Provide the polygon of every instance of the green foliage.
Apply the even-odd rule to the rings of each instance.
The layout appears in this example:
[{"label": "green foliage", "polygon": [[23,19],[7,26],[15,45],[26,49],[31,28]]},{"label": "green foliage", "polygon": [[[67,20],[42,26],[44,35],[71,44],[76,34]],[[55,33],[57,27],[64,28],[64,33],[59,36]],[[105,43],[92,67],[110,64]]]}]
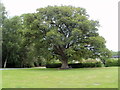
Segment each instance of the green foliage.
[{"label": "green foliage", "polygon": [[3,27],[3,22],[5,18],[6,20],[7,13],[5,9],[5,5],[4,7],[3,3],[0,2],[0,29],[2,25]]},{"label": "green foliage", "polygon": [[[34,36],[37,34],[40,36],[38,42],[35,42],[35,44],[39,45],[36,47],[39,47],[44,50],[43,51],[42,55],[45,59],[47,54],[49,56],[53,55],[60,60],[78,60],[84,58],[98,58],[109,57],[109,51],[105,46],[105,39],[98,34],[98,27],[100,26],[98,21],[92,20],[89,19],[89,16],[84,8],[78,8],[70,6],[49,6],[45,8],[39,8],[36,13],[28,14],[24,14],[23,17],[25,25],[29,30],[29,35]],[[35,39],[33,40],[35,40],[39,37],[35,37]],[[45,57],[43,56],[44,54],[45,56]],[[39,43],[41,44],[36,44]],[[45,49],[45,53],[44,51]]]},{"label": "green foliage", "polygon": [[[31,42],[29,38],[25,38],[24,31],[25,29],[21,17],[17,16],[14,16],[14,17],[7,19],[5,19],[3,23],[4,23],[4,26],[2,28],[3,39],[2,50],[3,58],[2,56],[2,61],[3,65],[2,63],[3,66],[1,67],[30,67],[34,66],[34,62],[36,62],[36,61],[32,59],[36,58],[32,55],[34,55],[34,43],[31,44]],[[5,62],[7,63],[5,66]]]},{"label": "green foliage", "polygon": [[112,56],[116,56],[120,57],[120,51],[111,51]]},{"label": "green foliage", "polygon": [[46,68],[57,68],[61,67],[61,63],[55,63],[51,64],[46,64]]},{"label": "green foliage", "polygon": [[[3,3],[0,2],[0,60],[2,60],[2,31],[3,23],[6,18],[7,12],[6,14],[5,8],[3,4]],[[0,67],[2,67],[2,64],[0,64]],[[2,63],[1,61],[0,63]]]},{"label": "green foliage", "polygon": [[[14,17],[10,19],[5,19],[3,23],[4,25],[2,28],[3,39],[2,50],[3,58],[2,56],[3,60],[2,58],[3,66],[5,62],[10,63],[16,63],[16,67],[17,65],[21,65],[20,62],[22,62],[22,56],[20,60],[20,54],[19,56],[20,51],[22,55],[23,51],[22,53],[21,51],[22,43],[22,39],[21,41],[22,38],[19,33],[18,31],[21,29],[22,29],[21,23],[22,25],[20,17],[16,16]],[[18,59],[19,57],[19,61]]]},{"label": "green foliage", "polygon": [[49,7],[41,8],[37,9],[35,13],[31,13],[23,14],[23,15],[5,19],[3,23],[5,25],[2,27],[3,31],[3,65],[5,62],[9,63],[13,63],[19,67],[34,66],[34,63],[37,63],[39,65],[40,62],[44,65],[51,60],[60,60],[61,62],[65,61],[68,62],[73,60],[77,60],[78,61],[83,59],[92,58],[100,58],[103,60],[109,57],[110,53],[108,49],[106,49],[105,43],[105,39],[98,34],[98,27],[100,26],[98,21],[89,19],[89,16],[84,8],[69,6],[47,6]]},{"label": "green foliage", "polygon": [[114,56],[118,55],[118,52],[111,51],[112,55]]},{"label": "green foliage", "polygon": [[[97,67],[102,67],[102,63],[100,62],[85,62],[83,63],[77,63],[69,64],[68,63],[69,67],[76,68],[84,68]],[[46,68],[59,68],[61,65],[61,63],[54,63],[52,64],[48,64],[47,63]]]},{"label": "green foliage", "polygon": [[119,63],[120,59],[116,58],[116,59],[113,58],[111,59],[106,60],[105,66],[107,67],[114,66],[120,66],[120,65]]}]

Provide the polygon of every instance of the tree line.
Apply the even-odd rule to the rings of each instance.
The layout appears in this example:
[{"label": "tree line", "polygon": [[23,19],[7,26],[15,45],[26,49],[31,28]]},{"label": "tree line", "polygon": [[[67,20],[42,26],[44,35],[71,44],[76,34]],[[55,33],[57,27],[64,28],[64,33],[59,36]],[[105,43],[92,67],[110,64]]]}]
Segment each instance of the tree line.
[{"label": "tree line", "polygon": [[38,8],[35,13],[31,13],[23,14],[19,16],[15,16],[11,18],[8,18],[6,13],[5,8],[1,8],[2,18],[1,31],[2,29],[2,67],[21,67],[38,66],[42,63],[46,62],[50,62],[52,60],[59,60],[62,64],[61,69],[65,69],[69,68],[68,63],[70,61],[74,60],[79,61],[83,59],[87,59],[90,58],[94,59],[98,58],[102,61],[104,62],[106,58],[112,57],[111,56],[111,52],[110,50],[106,48],[105,43],[106,43],[105,39],[101,36],[99,35],[98,30],[99,26],[99,21],[93,20],[91,20],[89,15],[87,14],[86,9],[78,7],[68,6],[48,6],[44,8]]}]

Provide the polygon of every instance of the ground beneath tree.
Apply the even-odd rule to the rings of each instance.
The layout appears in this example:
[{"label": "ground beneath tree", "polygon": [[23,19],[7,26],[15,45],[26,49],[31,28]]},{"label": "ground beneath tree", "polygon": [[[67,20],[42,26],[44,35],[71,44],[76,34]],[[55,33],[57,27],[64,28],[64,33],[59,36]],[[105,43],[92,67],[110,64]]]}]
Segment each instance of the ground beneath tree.
[{"label": "ground beneath tree", "polygon": [[58,70],[55,68],[42,68],[38,67],[36,68],[23,69],[7,70],[1,70],[2,72],[2,88],[118,88],[118,67],[111,67],[93,68],[80,68],[64,70]]},{"label": "ground beneath tree", "polygon": [[[0,70],[9,70],[20,69],[30,69],[28,68],[0,68]],[[33,67],[36,68],[47,68],[45,67]]]}]

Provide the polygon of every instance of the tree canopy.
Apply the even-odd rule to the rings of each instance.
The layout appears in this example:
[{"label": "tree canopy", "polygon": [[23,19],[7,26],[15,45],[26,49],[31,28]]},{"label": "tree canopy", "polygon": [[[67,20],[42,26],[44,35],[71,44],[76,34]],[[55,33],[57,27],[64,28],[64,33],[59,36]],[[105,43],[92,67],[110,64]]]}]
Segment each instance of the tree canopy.
[{"label": "tree canopy", "polygon": [[[15,50],[15,52],[19,52],[18,56],[22,55],[24,54],[20,54],[21,50],[25,50],[23,52],[26,56],[23,60],[27,58],[28,59],[43,58],[48,61],[52,59],[52,58],[59,59],[62,63],[61,69],[62,68],[66,69],[69,68],[68,63],[68,61],[76,60],[78,61],[84,58],[85,59],[91,58],[96,59],[94,58],[99,58],[103,59],[103,57],[109,57],[110,55],[110,51],[106,48],[105,43],[106,43],[105,39],[101,36],[99,35],[98,31],[99,25],[100,27],[99,22],[95,20],[91,20],[89,15],[87,14],[86,9],[78,7],[68,6],[47,6],[49,7],[42,8],[38,8],[35,13],[29,13],[14,17],[5,22],[5,28],[7,28],[3,31],[4,35],[3,40],[4,39],[6,38],[4,45],[10,45],[14,43],[14,47],[12,51]],[[5,42],[6,41],[11,41],[7,39],[13,39],[10,44],[5,44],[9,42]],[[11,34],[7,35],[4,34],[8,34],[5,32],[12,32]],[[11,47],[7,46],[5,47],[9,48]],[[18,61],[21,62],[21,59]],[[25,56],[21,56],[21,58],[23,57]],[[6,51],[8,50],[3,50]]]},{"label": "tree canopy", "polygon": [[24,25],[25,25],[27,29],[27,34],[29,31],[28,37],[31,37],[31,41],[32,39],[35,43],[39,43],[40,44],[35,44],[35,48],[36,47],[42,51],[41,54],[42,55],[46,54],[44,58],[46,58],[46,55],[52,55],[59,59],[62,63],[61,69],[62,68],[68,68],[68,60],[79,60],[82,58],[99,58],[103,56],[103,55],[107,55],[108,50],[105,46],[105,42],[106,42],[104,38],[98,34],[98,27],[100,26],[98,21],[92,20],[89,19],[89,16],[84,8],[82,8],[78,7],[78,8],[70,6],[49,6],[45,8],[39,8],[36,13],[29,14],[25,14],[23,15]]},{"label": "tree canopy", "polygon": [[[2,30],[3,22],[6,17],[6,13],[4,5],[0,2],[0,60],[2,60]],[[0,64],[0,67],[2,67],[2,64]]]}]

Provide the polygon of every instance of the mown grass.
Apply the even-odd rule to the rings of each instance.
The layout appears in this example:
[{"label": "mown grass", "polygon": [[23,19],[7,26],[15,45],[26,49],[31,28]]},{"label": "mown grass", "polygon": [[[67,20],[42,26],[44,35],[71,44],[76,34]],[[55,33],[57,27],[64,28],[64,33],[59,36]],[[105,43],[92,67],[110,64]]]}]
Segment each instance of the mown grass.
[{"label": "mown grass", "polygon": [[5,88],[118,88],[118,67],[106,67],[108,68],[102,67],[104,68],[86,68],[72,69],[66,70],[50,69],[46,69],[34,68],[28,69],[10,70],[3,70],[2,73],[2,87]]},{"label": "mown grass", "polygon": [[2,71],[0,69],[0,90],[2,89]]}]

